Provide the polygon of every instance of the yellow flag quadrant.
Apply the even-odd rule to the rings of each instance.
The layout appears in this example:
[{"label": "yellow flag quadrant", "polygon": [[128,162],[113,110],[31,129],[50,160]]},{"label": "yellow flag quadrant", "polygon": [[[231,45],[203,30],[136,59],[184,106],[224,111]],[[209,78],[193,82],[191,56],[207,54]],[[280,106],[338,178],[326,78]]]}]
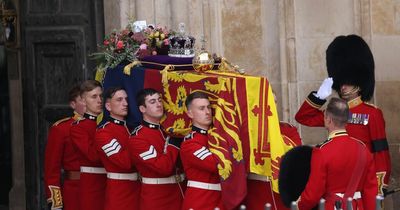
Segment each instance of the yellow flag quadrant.
[{"label": "yellow flag quadrant", "polygon": [[247,90],[252,90],[247,92],[249,132],[250,159],[249,157],[250,172],[270,177],[272,181],[272,187],[275,192],[278,192],[278,183],[279,167],[281,158],[285,152],[283,139],[280,132],[279,119],[271,87],[267,80],[265,78],[257,77],[246,77],[246,86]]}]

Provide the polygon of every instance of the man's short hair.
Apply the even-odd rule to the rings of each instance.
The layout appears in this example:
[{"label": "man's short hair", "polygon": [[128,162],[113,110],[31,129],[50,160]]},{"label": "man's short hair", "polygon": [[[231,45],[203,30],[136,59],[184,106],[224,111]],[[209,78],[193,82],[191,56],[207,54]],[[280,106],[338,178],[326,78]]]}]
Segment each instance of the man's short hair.
[{"label": "man's short hair", "polygon": [[69,102],[71,102],[75,101],[78,96],[80,96],[80,85],[78,84],[76,85],[75,85],[69,90],[68,94],[68,98]]},{"label": "man's short hair", "polygon": [[200,98],[201,99],[208,99],[209,101],[209,98],[207,94],[203,92],[199,91],[195,91],[188,95],[186,99],[185,104],[187,108],[188,109],[194,99]]},{"label": "man's short hair", "polygon": [[124,90],[124,91],[126,90],[122,87],[119,86],[115,87],[111,87],[106,90],[103,95],[104,100],[105,102],[109,99],[110,99],[114,96],[117,91]]},{"label": "man's short hair", "polygon": [[159,92],[152,88],[146,88],[144,89],[143,89],[137,93],[136,98],[136,102],[138,107],[142,105],[145,106],[145,100],[146,96],[150,96],[156,94],[160,94]]},{"label": "man's short hair", "polygon": [[336,126],[344,127],[346,124],[348,120],[349,112],[349,108],[347,103],[345,100],[338,98],[332,98],[329,102],[325,111],[325,114],[331,117],[333,122]]},{"label": "man's short hair", "polygon": [[102,86],[100,82],[95,80],[87,80],[83,82],[80,86],[80,93],[81,95],[86,92],[89,92],[98,87],[102,88]]}]

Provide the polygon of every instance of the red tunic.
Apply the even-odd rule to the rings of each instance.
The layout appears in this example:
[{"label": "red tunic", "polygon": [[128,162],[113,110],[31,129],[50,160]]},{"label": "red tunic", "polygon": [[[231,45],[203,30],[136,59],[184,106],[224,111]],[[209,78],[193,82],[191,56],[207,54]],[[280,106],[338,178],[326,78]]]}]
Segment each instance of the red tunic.
[{"label": "red tunic", "polygon": [[[94,143],[94,138],[96,130],[97,125],[96,121],[97,117],[85,113],[84,118],[73,123],[71,129],[71,138],[78,155],[81,168],[79,197],[80,199],[80,209],[91,210],[99,210],[104,209],[104,200],[106,177],[105,171],[101,162]],[[92,173],[82,172],[83,167],[95,167],[101,169],[103,169],[104,173]]]},{"label": "red tunic", "polygon": [[377,194],[377,183],[375,175],[375,170],[373,158],[371,154],[362,142],[354,138],[348,136],[345,130],[339,130],[330,134],[329,139],[318,148],[314,149],[312,154],[310,175],[307,184],[298,201],[299,210],[308,210],[318,205],[320,199],[325,197],[326,201],[325,210],[334,210],[335,200],[329,197],[333,195],[337,199],[341,199],[334,195],[338,193],[344,194],[352,176],[356,163],[360,161],[360,157],[357,151],[361,151],[361,156],[367,160],[362,170],[358,184],[356,182],[356,192],[361,192],[361,198],[353,200],[353,209],[366,210],[375,210],[375,198]]},{"label": "red tunic", "polygon": [[[385,130],[385,123],[382,112],[381,110],[373,105],[363,102],[360,97],[348,102],[350,110],[349,122],[346,127],[346,129],[349,135],[364,142],[367,147],[373,154],[378,182],[380,194],[382,194],[382,187],[387,187],[391,172],[391,162]],[[324,126],[323,113],[320,109],[322,105],[327,101],[325,100],[321,100],[317,98],[311,93],[302,105],[294,118],[300,123],[307,126],[320,127]]]},{"label": "red tunic", "polygon": [[[246,206],[246,209],[255,210],[264,209],[266,203],[270,203],[272,207],[271,210],[285,210],[290,208],[285,207],[281,199],[279,194],[273,192],[272,187],[270,181],[266,181],[268,177],[263,177],[259,175],[250,175],[247,181],[247,195],[244,201],[244,205]],[[288,123],[284,122],[280,122],[280,128],[285,144],[291,147],[298,146],[302,144],[301,139],[296,127]],[[260,179],[265,179],[263,180],[256,180],[252,177],[254,176]]]},{"label": "red tunic", "polygon": [[130,133],[126,125],[125,121],[122,121],[111,118],[101,127],[97,129],[95,139],[96,146],[103,164],[107,172],[107,179],[105,195],[105,210],[118,210],[122,209],[127,210],[135,210],[139,209],[140,183],[137,178],[137,169],[133,166],[133,162],[131,159],[131,155],[128,148],[128,144]]},{"label": "red tunic", "polygon": [[190,182],[194,181],[207,184],[207,183],[220,186],[220,179],[217,168],[218,160],[209,150],[207,131],[193,126],[193,130],[189,135],[185,137],[185,140],[182,144],[180,154],[182,162],[188,181],[188,186],[186,190],[182,208],[182,210],[194,209],[197,210],[210,210],[218,207],[222,210],[223,206],[221,198],[221,190],[213,189],[213,190],[194,187],[190,187]]},{"label": "red tunic", "polygon": [[[135,165],[140,174],[143,178],[142,181],[140,201],[140,210],[157,210],[161,209],[166,210],[180,210],[183,197],[183,190],[180,184],[174,183],[162,184],[167,177],[173,176],[179,174],[176,164],[179,152],[179,148],[169,143],[168,138],[161,128],[160,125],[144,122],[135,129],[129,142],[129,149],[132,154]],[[155,183],[145,183],[145,178],[149,178]],[[163,181],[158,181],[162,179]]]},{"label": "red tunic", "polygon": [[44,179],[47,198],[51,200],[51,195],[50,188],[55,188],[61,189],[62,201],[64,210],[75,210],[79,209],[78,195],[79,187],[79,177],[72,177],[64,176],[64,181],[61,185],[61,171],[64,170],[64,174],[72,173],[79,174],[80,167],[79,166],[78,158],[72,145],[70,135],[71,123],[78,119],[79,115],[75,114],[75,117],[70,117],[60,120],[53,124],[49,131],[45,152],[44,169]]}]

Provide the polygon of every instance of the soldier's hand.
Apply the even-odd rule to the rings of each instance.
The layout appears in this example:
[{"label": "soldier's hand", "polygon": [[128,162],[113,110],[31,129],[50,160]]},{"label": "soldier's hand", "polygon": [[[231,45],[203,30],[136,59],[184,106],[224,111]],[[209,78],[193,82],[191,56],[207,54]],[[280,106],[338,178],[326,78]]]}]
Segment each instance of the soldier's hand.
[{"label": "soldier's hand", "polygon": [[323,100],[330,96],[332,92],[333,79],[330,77],[325,79],[319,88],[319,89],[315,95],[317,97],[322,100]]}]

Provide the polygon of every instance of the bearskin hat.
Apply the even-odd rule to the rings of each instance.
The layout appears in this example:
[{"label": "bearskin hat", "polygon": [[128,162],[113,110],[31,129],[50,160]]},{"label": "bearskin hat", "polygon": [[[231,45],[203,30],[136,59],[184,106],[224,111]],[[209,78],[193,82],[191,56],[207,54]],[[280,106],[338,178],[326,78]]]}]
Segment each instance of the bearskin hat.
[{"label": "bearskin hat", "polygon": [[283,157],[280,165],[280,169],[278,183],[280,195],[282,201],[286,207],[290,208],[291,202],[296,201],[301,194],[305,187],[307,183],[309,177],[311,166],[311,160],[312,152],[313,148],[309,146],[299,146],[293,148],[286,153]]},{"label": "bearskin hat", "polygon": [[372,53],[366,42],[360,37],[356,35],[349,35],[347,36],[338,36],[331,42],[326,51],[326,59],[328,75],[333,78],[333,89],[340,93],[340,88],[343,84],[354,85],[360,87],[360,94],[363,101],[369,101],[373,95],[375,85],[374,68],[374,61]]}]

